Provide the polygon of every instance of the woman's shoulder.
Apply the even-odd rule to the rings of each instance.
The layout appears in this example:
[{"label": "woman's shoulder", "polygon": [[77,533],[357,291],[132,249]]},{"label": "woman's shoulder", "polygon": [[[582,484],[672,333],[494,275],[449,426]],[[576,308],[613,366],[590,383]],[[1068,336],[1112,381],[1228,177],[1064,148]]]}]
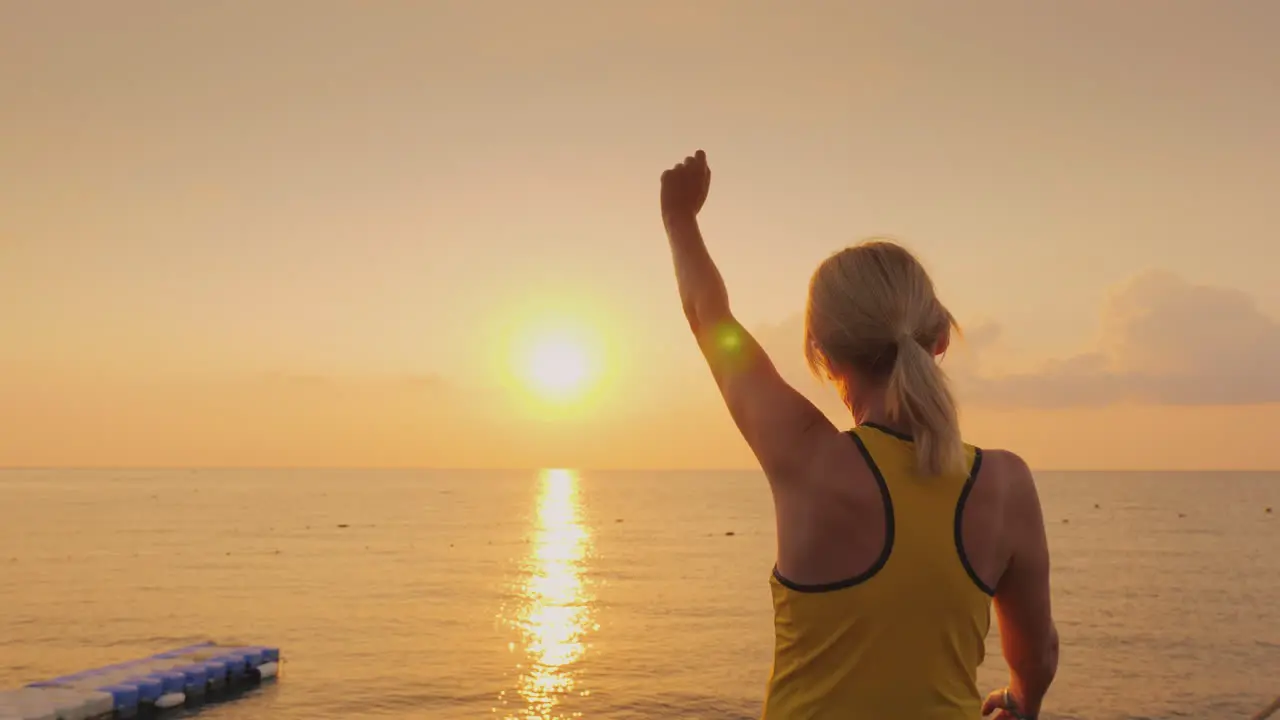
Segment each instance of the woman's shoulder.
[{"label": "woman's shoulder", "polygon": [[978,450],[982,457],[982,469],[993,472],[1002,476],[1016,477],[1030,479],[1031,473],[1029,466],[1023,458],[1014,451],[996,448],[982,448]]},{"label": "woman's shoulder", "polygon": [[1031,517],[1040,518],[1040,504],[1033,472],[1026,461],[1014,451],[1003,449],[983,449],[981,453],[982,462],[974,484],[975,495],[983,496],[1005,510],[1008,516],[1023,519]]},{"label": "woman's shoulder", "polygon": [[1013,451],[1004,449],[984,449],[980,450],[982,459],[981,470],[984,475],[998,478],[1003,482],[1018,485],[1029,485],[1034,486],[1034,480],[1032,472],[1028,464],[1020,455]]}]

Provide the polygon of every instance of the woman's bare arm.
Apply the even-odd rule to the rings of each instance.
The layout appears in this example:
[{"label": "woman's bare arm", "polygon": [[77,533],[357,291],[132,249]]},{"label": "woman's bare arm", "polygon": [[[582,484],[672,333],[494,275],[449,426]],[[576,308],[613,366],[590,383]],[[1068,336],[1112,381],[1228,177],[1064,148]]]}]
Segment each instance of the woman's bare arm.
[{"label": "woman's bare arm", "polygon": [[1014,550],[1007,568],[997,585],[994,603],[999,623],[1003,652],[1011,673],[1010,689],[1023,715],[1037,717],[1043,698],[1056,676],[1059,654],[1059,637],[1052,617],[1050,587],[1050,560],[1042,510],[1032,474],[1023,460],[1012,453],[1000,452],[997,460],[1005,465],[1010,478],[1010,501],[1008,525]]},{"label": "woman's bare arm", "polygon": [[839,432],[811,402],[784,381],[763,349],[731,314],[726,286],[706,247],[696,217],[706,197],[711,179],[705,156],[701,151],[662,175],[662,209],[684,312],[734,421],[771,480],[803,475],[816,445]]}]

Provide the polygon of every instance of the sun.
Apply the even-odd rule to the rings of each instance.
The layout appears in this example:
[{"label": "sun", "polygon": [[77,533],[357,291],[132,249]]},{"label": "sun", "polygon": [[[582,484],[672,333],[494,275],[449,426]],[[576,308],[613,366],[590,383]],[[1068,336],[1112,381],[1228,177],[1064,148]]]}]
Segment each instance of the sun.
[{"label": "sun", "polygon": [[584,348],[570,341],[557,338],[548,338],[537,342],[532,348],[528,362],[528,378],[533,388],[545,395],[562,396],[582,390],[588,380],[589,372],[587,355]]},{"label": "sun", "polygon": [[620,351],[613,330],[615,319],[596,298],[566,298],[548,294],[529,297],[497,316],[497,326],[491,337],[496,341],[486,359],[494,363],[490,368],[511,404],[510,408],[539,422],[580,420],[590,417],[614,401],[618,380]]},{"label": "sun", "polygon": [[520,375],[528,390],[541,399],[561,403],[582,399],[591,388],[597,378],[598,364],[596,354],[587,339],[568,332],[549,332],[544,331],[530,337],[518,362]]}]

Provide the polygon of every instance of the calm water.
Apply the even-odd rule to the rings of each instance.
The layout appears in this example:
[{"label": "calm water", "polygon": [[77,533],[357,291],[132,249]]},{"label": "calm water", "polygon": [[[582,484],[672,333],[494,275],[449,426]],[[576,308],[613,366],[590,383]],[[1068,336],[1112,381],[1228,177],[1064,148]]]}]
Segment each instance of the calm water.
[{"label": "calm water", "polygon": [[[283,471],[0,471],[0,687],[122,660],[207,638],[281,645],[288,660],[280,684],[201,714],[211,718],[596,718],[610,720],[684,717],[757,718],[772,645],[767,579],[773,544],[769,496],[758,472],[670,473]],[[1055,604],[1064,643],[1059,679],[1046,705],[1046,718],[1240,718],[1266,705],[1280,687],[1280,474],[1056,474],[1039,477],[1056,566]],[[1003,685],[1004,672],[994,631],[982,676],[984,688]]]}]

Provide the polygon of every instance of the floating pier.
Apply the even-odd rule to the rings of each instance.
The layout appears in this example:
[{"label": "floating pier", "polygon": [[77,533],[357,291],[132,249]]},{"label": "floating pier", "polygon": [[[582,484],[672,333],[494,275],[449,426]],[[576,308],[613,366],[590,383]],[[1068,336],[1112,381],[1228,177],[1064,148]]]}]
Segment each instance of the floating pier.
[{"label": "floating pier", "polygon": [[206,699],[276,677],[280,660],[279,649],[270,647],[220,645],[210,642],[163,652],[149,657],[34,683],[20,689],[0,692],[0,720],[103,720],[109,718],[132,718],[141,714],[149,716],[173,708],[198,706]]}]

